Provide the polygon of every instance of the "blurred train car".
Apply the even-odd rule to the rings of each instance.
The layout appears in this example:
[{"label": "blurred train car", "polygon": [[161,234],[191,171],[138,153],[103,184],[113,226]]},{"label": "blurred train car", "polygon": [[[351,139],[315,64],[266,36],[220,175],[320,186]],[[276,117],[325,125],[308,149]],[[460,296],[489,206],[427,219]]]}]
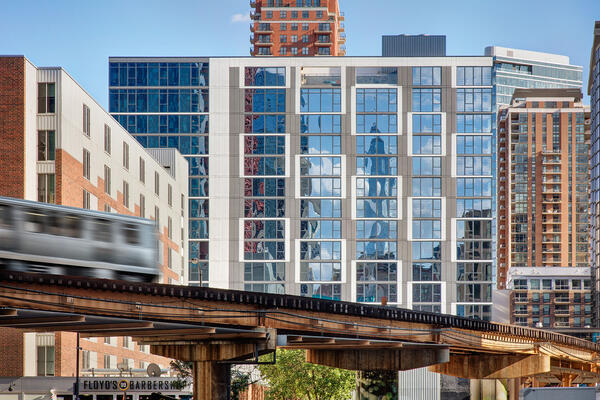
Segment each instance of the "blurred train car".
[{"label": "blurred train car", "polygon": [[54,274],[128,280],[133,281],[158,281],[160,273],[157,262],[158,246],[158,237],[154,222],[141,218],[10,198],[0,197],[0,268],[14,270]]}]

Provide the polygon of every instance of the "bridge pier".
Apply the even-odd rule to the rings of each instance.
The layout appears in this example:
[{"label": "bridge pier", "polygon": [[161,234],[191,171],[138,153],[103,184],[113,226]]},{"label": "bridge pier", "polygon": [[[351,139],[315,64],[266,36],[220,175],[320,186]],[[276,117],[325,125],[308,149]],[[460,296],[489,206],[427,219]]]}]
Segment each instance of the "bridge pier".
[{"label": "bridge pier", "polygon": [[230,364],[220,364],[214,361],[195,361],[193,367],[193,376],[194,380],[193,389],[193,400],[211,399],[220,400],[226,400],[228,399]]},{"label": "bridge pier", "polygon": [[237,340],[224,340],[224,334],[219,341],[217,334],[212,340],[194,341],[193,337],[173,339],[167,336],[150,339],[133,338],[140,343],[150,344],[151,353],[174,359],[193,363],[193,400],[226,400],[228,396],[230,377],[230,367],[233,361],[242,361],[254,358],[263,353],[275,350],[276,340],[276,334],[274,330],[270,330],[259,335],[237,334]]}]

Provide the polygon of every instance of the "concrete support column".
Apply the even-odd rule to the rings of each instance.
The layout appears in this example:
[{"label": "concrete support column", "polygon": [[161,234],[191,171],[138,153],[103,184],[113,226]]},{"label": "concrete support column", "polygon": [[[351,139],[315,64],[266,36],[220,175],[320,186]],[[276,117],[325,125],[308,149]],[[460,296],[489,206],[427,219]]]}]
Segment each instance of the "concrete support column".
[{"label": "concrete support column", "polygon": [[193,393],[194,400],[227,400],[228,396],[229,384],[230,365],[226,364],[220,364],[214,361],[195,361],[193,369],[194,378]]}]

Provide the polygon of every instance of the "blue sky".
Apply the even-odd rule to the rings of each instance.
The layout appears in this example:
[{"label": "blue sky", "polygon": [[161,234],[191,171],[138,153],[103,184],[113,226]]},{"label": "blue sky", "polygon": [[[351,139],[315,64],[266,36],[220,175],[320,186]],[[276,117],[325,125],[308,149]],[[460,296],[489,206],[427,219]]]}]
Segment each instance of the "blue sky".
[{"label": "blue sky", "polygon": [[[4,0],[2,4],[0,31],[0,54],[24,54],[37,66],[62,66],[103,105],[107,106],[108,56],[248,56],[250,47],[248,22],[249,0],[36,0]],[[347,38],[347,56],[381,55],[381,34],[446,34],[448,55],[481,55],[485,46],[494,45],[569,55],[572,64],[584,65],[584,86],[586,86],[594,20],[600,18],[600,0],[382,0],[339,0],[344,13]]]}]

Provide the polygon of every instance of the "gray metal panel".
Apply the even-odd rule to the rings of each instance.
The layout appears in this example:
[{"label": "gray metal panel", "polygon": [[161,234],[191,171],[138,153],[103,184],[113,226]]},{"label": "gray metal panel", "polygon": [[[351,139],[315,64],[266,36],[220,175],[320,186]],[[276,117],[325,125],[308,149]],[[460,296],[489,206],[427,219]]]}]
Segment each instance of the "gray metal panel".
[{"label": "gray metal panel", "polygon": [[382,56],[387,57],[431,57],[446,56],[446,39],[445,35],[382,35]]},{"label": "gray metal panel", "polygon": [[176,178],[176,174],[177,150],[173,148],[146,148],[145,150],[174,178]]},{"label": "gray metal panel", "polygon": [[440,374],[428,371],[427,367],[404,371],[400,371],[398,377],[398,400],[440,400]]}]

